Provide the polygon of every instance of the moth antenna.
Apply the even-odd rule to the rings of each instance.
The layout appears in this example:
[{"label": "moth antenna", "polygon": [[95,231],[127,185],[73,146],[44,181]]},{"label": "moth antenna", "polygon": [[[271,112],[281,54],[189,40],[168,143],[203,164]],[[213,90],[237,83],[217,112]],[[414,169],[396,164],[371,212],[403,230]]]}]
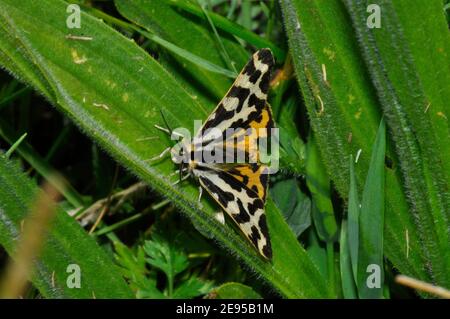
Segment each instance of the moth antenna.
[{"label": "moth antenna", "polygon": [[165,125],[166,125],[168,132],[169,130],[170,135],[172,135],[173,130],[172,130],[168,124],[168,123],[163,113],[162,109],[160,109],[160,112],[163,119]]}]

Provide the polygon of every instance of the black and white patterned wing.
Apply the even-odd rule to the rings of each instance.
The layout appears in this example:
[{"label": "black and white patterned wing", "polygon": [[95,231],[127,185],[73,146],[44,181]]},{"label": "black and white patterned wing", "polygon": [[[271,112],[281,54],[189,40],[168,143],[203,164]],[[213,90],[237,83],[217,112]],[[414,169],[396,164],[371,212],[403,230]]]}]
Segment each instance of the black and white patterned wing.
[{"label": "black and white patterned wing", "polygon": [[269,87],[270,77],[271,70],[274,64],[274,59],[270,49],[261,49],[255,53],[238,76],[228,92],[208,118],[201,129],[197,134],[196,138],[202,138],[204,144],[212,137],[208,135],[208,129],[216,128],[223,132],[230,128],[235,129],[241,128],[245,130],[256,122],[261,123],[262,120],[270,121],[270,123],[264,123],[263,127],[272,127],[272,118],[267,103],[267,95]]},{"label": "black and white patterned wing", "polygon": [[244,234],[255,247],[261,255],[270,260],[272,256],[271,244],[266,219],[264,207],[264,203],[268,177],[267,172],[267,167],[263,165],[254,164],[252,165],[240,165],[231,167],[228,171],[208,166],[197,166],[193,172],[198,178],[201,184],[208,192],[220,205],[229,216],[233,219]]}]

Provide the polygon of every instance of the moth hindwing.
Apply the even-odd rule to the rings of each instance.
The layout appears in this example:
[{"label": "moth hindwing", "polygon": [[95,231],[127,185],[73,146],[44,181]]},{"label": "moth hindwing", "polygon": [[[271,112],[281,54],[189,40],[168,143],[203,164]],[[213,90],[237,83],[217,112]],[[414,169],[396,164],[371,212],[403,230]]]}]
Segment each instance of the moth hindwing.
[{"label": "moth hindwing", "polygon": [[[261,49],[255,53],[243,69],[228,92],[208,118],[194,138],[193,142],[186,147],[191,155],[188,160],[190,173],[197,177],[201,185],[218,203],[233,220],[262,256],[268,259],[272,259],[272,250],[264,208],[266,196],[268,179],[268,167],[260,162],[259,153],[257,147],[259,139],[268,139],[274,125],[271,111],[267,101],[271,69],[274,63],[273,55],[269,49]],[[243,154],[243,161],[230,163],[229,161],[211,162],[195,159],[195,154],[204,152],[208,148],[217,147],[216,139],[219,135],[221,143],[218,149],[225,149],[224,160],[228,156],[237,153]],[[230,130],[233,134],[229,135]]]}]

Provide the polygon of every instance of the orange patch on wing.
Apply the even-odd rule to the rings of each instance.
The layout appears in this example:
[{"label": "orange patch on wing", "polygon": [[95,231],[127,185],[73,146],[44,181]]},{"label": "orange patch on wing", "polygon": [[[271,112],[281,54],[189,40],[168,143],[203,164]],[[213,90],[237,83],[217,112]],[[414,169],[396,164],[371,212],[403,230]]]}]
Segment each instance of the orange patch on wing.
[{"label": "orange patch on wing", "polygon": [[249,123],[249,130],[239,130],[234,134],[229,137],[225,143],[225,147],[228,149],[235,149],[243,154],[248,154],[249,161],[252,163],[256,163],[259,162],[258,139],[261,138],[266,138],[269,134],[268,130],[271,130],[272,116],[268,105],[266,103],[266,107],[261,111],[261,115],[259,121],[254,120]]},{"label": "orange patch on wing", "polygon": [[[239,165],[230,169],[229,173],[236,179],[245,184],[247,188],[254,190],[258,195],[258,197],[264,201],[266,194],[267,178],[263,178],[262,175],[267,173],[267,167],[263,165]],[[255,170],[253,169],[258,168]]]}]

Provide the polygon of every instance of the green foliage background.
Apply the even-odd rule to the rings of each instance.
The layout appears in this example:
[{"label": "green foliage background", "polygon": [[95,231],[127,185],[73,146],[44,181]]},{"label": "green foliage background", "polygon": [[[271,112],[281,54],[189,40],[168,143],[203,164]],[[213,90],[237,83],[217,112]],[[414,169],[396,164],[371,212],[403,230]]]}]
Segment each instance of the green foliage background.
[{"label": "green foliage background", "polygon": [[[411,294],[393,285],[392,276],[398,272],[444,287],[450,287],[449,189],[450,159],[449,129],[450,73],[448,24],[442,1],[416,1],[413,11],[409,1],[313,1],[300,0],[260,1],[160,1],[142,0],[105,2],[81,1],[81,29],[67,29],[68,3],[60,0],[25,1],[0,0],[0,65],[16,79],[6,78],[0,92],[0,134],[11,152],[0,159],[0,244],[12,256],[20,225],[38,191],[36,181],[48,178],[52,170],[64,171],[71,159],[55,165],[51,160],[79,135],[71,122],[90,139],[84,144],[76,141],[75,151],[88,153],[93,172],[85,167],[77,173],[67,171],[69,186],[63,190],[64,200],[31,280],[36,293],[48,298],[111,297],[172,298],[280,296],[290,298],[378,298]],[[153,126],[161,123],[161,109],[172,127],[193,128],[193,119],[205,119],[254,50],[269,46],[276,56],[278,69],[272,86],[270,101],[279,127],[281,172],[273,178],[266,210],[274,254],[271,264],[262,259],[231,224],[222,225],[215,219],[216,204],[205,197],[198,205],[197,185],[193,181],[174,186],[173,165],[168,159],[155,164],[148,161],[172,142]],[[89,210],[96,201],[128,188],[137,177],[152,188],[146,199],[126,200],[113,216],[108,216],[91,236],[64,212]],[[51,140],[26,140],[14,144],[24,132],[36,133],[33,104],[37,100],[30,88],[59,111],[50,110],[62,130],[57,134],[49,130]],[[384,286],[370,291],[365,284],[367,264],[384,264]],[[86,274],[81,290],[67,289],[65,267],[71,263],[78,263]],[[381,28],[367,28],[369,2],[381,7]],[[34,145],[46,145],[47,155],[34,149]],[[171,212],[175,209],[188,219],[183,219]],[[96,186],[84,188],[90,178]],[[127,170],[118,169],[116,161]]]}]

